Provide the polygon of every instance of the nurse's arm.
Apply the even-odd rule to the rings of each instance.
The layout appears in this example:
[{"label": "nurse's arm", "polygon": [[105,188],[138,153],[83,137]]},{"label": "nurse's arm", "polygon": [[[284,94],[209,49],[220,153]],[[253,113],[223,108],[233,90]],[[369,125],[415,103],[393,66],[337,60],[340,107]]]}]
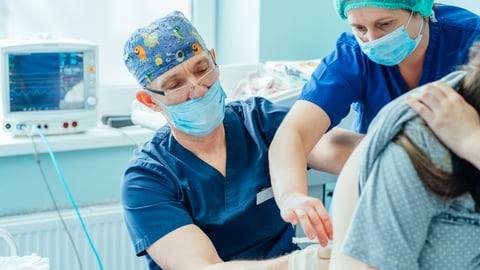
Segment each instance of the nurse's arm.
[{"label": "nurse's arm", "polygon": [[212,270],[219,269],[228,270],[233,269],[238,270],[247,269],[254,270],[283,269],[288,270],[288,256],[279,257],[274,259],[258,261],[239,261],[223,262],[219,256],[213,244],[204,232],[195,225],[186,225],[171,232],[158,240],[153,244],[147,248],[147,252],[160,267],[166,270],[196,270],[200,269],[205,270]]},{"label": "nurse's arm", "polygon": [[332,214],[335,218],[333,220],[334,231],[333,238],[333,245],[330,260],[329,270],[357,269],[360,270],[372,270],[376,269],[369,266],[364,263],[342,253],[341,253],[340,249],[342,245],[358,201],[358,176],[360,159],[364,156],[363,153],[366,143],[360,143],[349,157],[343,169],[338,178],[334,191],[335,195],[332,200]]},{"label": "nurse's arm", "polygon": [[308,157],[308,164],[310,168],[338,175],[341,171],[345,163],[355,148],[360,142],[363,139],[364,135],[338,127],[335,127],[325,134],[315,146]]},{"label": "nurse's arm", "polygon": [[322,246],[326,246],[332,234],[332,228],[328,213],[320,199],[308,196],[307,177],[307,157],[311,151],[330,125],[330,121],[328,115],[318,106],[308,101],[298,100],[294,104],[279,127],[270,146],[269,153],[269,160],[271,179],[276,202],[280,209],[282,217],[285,221],[295,224],[300,223],[305,233],[310,239],[317,238]]}]

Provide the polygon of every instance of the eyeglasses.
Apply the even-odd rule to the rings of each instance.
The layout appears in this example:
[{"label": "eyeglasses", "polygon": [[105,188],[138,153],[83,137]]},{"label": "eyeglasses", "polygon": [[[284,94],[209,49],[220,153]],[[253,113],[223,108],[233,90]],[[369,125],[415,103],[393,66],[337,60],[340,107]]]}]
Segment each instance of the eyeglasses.
[{"label": "eyeglasses", "polygon": [[145,86],[144,89],[153,93],[163,96],[160,101],[166,105],[171,105],[178,104],[189,99],[190,91],[197,86],[203,86],[207,88],[211,87],[217,78],[218,74],[218,65],[209,59],[205,64],[201,63],[197,66],[189,73],[195,77],[195,86],[190,79],[189,81],[186,77],[173,77],[168,79],[164,82],[158,83],[164,87],[158,87],[161,89],[154,89],[150,87]]}]

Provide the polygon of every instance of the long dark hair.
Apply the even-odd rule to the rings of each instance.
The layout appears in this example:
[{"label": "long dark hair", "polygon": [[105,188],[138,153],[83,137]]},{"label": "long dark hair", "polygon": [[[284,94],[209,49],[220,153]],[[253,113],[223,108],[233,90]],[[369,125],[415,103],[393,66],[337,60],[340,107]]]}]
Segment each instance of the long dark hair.
[{"label": "long dark hair", "polygon": [[[466,160],[460,158],[452,152],[452,159],[453,171],[450,173],[439,169],[418,146],[414,144],[410,138],[404,133],[400,133],[395,137],[395,142],[404,148],[409,156],[418,175],[426,188],[441,198],[446,199],[455,198],[469,191],[476,203],[475,207],[476,211],[480,213],[480,170]],[[462,68],[467,72],[459,86],[458,93],[471,105],[480,113],[480,42],[476,42],[470,49],[470,62]]]}]

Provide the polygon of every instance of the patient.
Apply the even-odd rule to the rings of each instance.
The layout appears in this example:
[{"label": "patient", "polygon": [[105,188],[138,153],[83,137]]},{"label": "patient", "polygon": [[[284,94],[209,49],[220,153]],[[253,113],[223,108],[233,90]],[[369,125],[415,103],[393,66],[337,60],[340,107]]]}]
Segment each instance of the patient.
[{"label": "patient", "polygon": [[[449,84],[477,111],[468,118],[476,125],[478,135],[480,104],[480,46],[477,42],[471,49],[471,59],[464,69],[450,74],[441,81],[428,84],[401,97],[386,106],[375,119],[366,136],[349,159],[339,177],[333,201],[334,245],[329,269],[480,269],[480,168],[474,157],[463,159],[449,149],[438,139],[421,118],[405,102],[407,96],[414,108],[419,109],[413,101],[420,102],[416,96],[435,91],[449,91]],[[447,145],[455,145],[451,138],[444,137]],[[351,186],[359,186],[359,198],[356,190]],[[473,148],[478,149],[478,137]],[[469,163],[466,159],[471,160],[476,166]],[[442,130],[436,125],[435,131]]]}]

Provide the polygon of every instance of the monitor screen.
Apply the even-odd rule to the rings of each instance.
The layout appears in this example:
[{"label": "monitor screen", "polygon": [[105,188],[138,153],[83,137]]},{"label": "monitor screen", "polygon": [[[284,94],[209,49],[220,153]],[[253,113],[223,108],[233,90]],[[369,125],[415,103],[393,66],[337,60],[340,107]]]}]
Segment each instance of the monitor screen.
[{"label": "monitor screen", "polygon": [[0,72],[0,95],[0,121],[5,132],[20,136],[30,134],[34,127],[39,128],[46,134],[62,134],[82,132],[97,125],[97,107],[98,103],[97,94],[98,77],[97,68],[97,58],[98,48],[96,44],[87,41],[68,39],[53,39],[0,39]]},{"label": "monitor screen", "polygon": [[53,52],[31,53],[12,53],[8,54],[8,62],[9,74],[8,79],[10,103],[10,112],[43,111],[70,110],[83,109],[85,105],[84,76],[84,52]]}]

